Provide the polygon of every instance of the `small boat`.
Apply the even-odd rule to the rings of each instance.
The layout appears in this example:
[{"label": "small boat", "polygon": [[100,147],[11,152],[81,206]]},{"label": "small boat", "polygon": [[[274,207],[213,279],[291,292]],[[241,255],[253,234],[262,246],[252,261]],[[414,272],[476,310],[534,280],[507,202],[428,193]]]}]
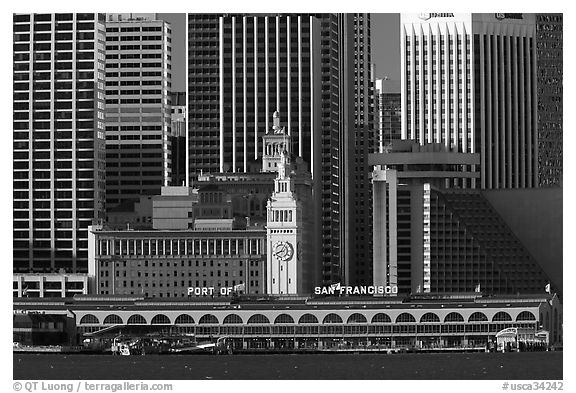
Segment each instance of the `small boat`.
[{"label": "small boat", "polygon": [[120,335],[114,338],[111,348],[112,354],[125,356],[134,355],[177,353],[206,352],[219,353],[231,353],[231,347],[227,341],[227,337],[220,337],[215,342],[209,341],[199,343],[193,335],[158,336],[154,335],[138,336],[137,337]]}]

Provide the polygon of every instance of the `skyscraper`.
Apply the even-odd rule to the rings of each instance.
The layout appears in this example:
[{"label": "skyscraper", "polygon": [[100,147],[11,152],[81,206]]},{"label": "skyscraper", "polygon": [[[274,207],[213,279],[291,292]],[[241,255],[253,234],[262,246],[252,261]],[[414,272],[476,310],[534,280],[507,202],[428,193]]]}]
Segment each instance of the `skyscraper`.
[{"label": "skyscraper", "polygon": [[106,201],[108,209],[127,200],[137,200],[141,194],[160,194],[160,190],[163,185],[169,185],[171,180],[171,151],[170,147],[171,105],[170,101],[171,81],[171,29],[169,23],[156,19],[155,14],[145,14],[138,16],[131,14],[110,14],[106,26]]},{"label": "skyscraper", "polygon": [[320,77],[320,63],[313,58],[318,55],[320,43],[320,19],[310,15],[272,15],[190,14],[188,18],[189,28],[189,138],[190,176],[204,172],[246,172],[250,161],[257,160],[260,156],[261,133],[271,128],[273,111],[283,112],[289,134],[293,136],[295,151],[309,163],[313,171],[319,169],[313,167],[315,148],[318,142],[313,140],[313,127],[319,127],[319,117],[313,118],[320,110],[320,95],[313,82]]},{"label": "skyscraper", "polygon": [[375,132],[377,125],[375,118],[374,78],[371,57],[371,21],[370,14],[341,14],[340,49],[341,55],[345,60],[340,65],[339,79],[343,85],[341,92],[342,99],[349,104],[342,106],[341,114],[343,118],[341,124],[343,145],[338,152],[340,156],[339,164],[344,170],[340,177],[341,220],[342,230],[341,237],[342,241],[341,256],[343,282],[348,285],[363,285],[370,284],[372,280],[372,217],[371,206],[372,191],[369,173],[368,154],[374,151],[376,145]]},{"label": "skyscraper", "polygon": [[[285,14],[279,15],[247,14],[190,14],[189,19],[189,167],[190,179],[204,172],[248,172],[251,162],[261,159],[260,133],[270,128],[274,111],[282,112],[293,146],[292,151],[308,163],[314,180],[313,193],[322,235],[323,281],[327,282],[340,281],[345,273],[342,269],[348,255],[342,251],[348,242],[342,233],[354,233],[356,227],[349,224],[353,218],[357,199],[366,196],[365,186],[369,186],[368,179],[355,179],[367,164],[362,152],[371,142],[364,135],[371,121],[370,93],[369,16],[365,14]],[[368,212],[363,205],[357,219],[361,221]],[[342,191],[347,187],[359,193]],[[342,179],[353,176],[347,184]],[[352,215],[344,213],[348,206]],[[358,220],[358,228],[363,228],[362,223]],[[355,166],[355,157],[360,160]]]},{"label": "skyscraper", "polygon": [[536,14],[537,80],[538,92],[538,144],[539,186],[544,187],[562,185],[562,169],[563,149],[562,144],[563,130],[563,14]]},{"label": "skyscraper", "polygon": [[480,153],[480,164],[461,167],[464,172],[480,172],[479,182],[472,178],[458,180],[453,186],[468,188],[515,188],[534,187],[538,185],[538,125],[536,26],[534,14],[478,14],[426,13],[426,14],[401,14],[402,138],[417,140],[421,143],[442,143],[453,152]]},{"label": "skyscraper", "polygon": [[88,226],[104,218],[105,141],[104,136],[104,85],[105,15],[91,13],[63,14],[13,14],[14,39],[13,60],[14,98],[13,131],[14,176],[13,266],[14,272],[49,272],[64,269],[70,272],[83,272],[87,271]]}]

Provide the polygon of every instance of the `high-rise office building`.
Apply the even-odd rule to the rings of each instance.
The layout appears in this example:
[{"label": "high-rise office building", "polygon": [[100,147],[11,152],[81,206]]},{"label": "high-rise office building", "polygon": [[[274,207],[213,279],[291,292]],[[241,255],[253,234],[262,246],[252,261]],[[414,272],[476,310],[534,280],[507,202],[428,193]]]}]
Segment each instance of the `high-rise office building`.
[{"label": "high-rise office building", "polygon": [[539,183],[541,187],[562,186],[563,132],[563,14],[536,14],[537,79],[538,111],[538,143]]},{"label": "high-rise office building", "polygon": [[59,14],[13,14],[14,41],[13,54],[14,104],[13,121],[13,202],[13,268],[14,272],[49,272],[64,269],[69,272],[86,272],[88,263],[88,226],[104,218],[105,156],[104,122],[105,40],[105,15],[90,13],[63,13]]},{"label": "high-rise office building", "polygon": [[181,186],[186,184],[187,180],[187,146],[186,142],[187,138],[186,131],[186,92],[171,92],[171,137],[170,135],[172,159],[171,158],[172,169],[171,177],[173,186]]},{"label": "high-rise office building", "polygon": [[283,114],[289,134],[293,136],[294,150],[308,162],[313,170],[314,153],[319,149],[313,149],[319,142],[313,140],[313,128],[319,128],[320,96],[313,82],[320,76],[320,63],[317,58],[320,46],[320,19],[309,15],[286,15],[282,16],[189,14],[188,19],[189,67],[189,138],[190,176],[210,172],[247,172],[250,162],[259,159],[261,154],[261,136],[272,126],[272,115],[276,110]]},{"label": "high-rise office building", "polygon": [[160,190],[163,185],[169,185],[171,180],[171,151],[170,147],[171,105],[170,101],[171,79],[171,31],[170,24],[161,20],[157,20],[154,14],[143,14],[139,16],[132,14],[110,14],[106,26],[106,206],[110,208],[129,200],[138,200],[141,194],[160,194]]},{"label": "high-rise office building", "polygon": [[372,283],[372,201],[372,192],[367,155],[375,149],[376,143],[374,130],[376,129],[373,67],[371,59],[371,21],[370,14],[342,14],[341,18],[340,49],[341,55],[345,60],[340,65],[341,72],[339,77],[343,85],[341,95],[345,102],[352,102],[352,104],[344,105],[341,113],[343,130],[342,134],[343,144],[339,151],[340,159],[339,165],[345,169],[340,177],[341,223],[343,229],[341,235],[342,243],[340,259],[343,266],[341,275],[343,283],[350,285],[366,285]]},{"label": "high-rise office building", "polygon": [[[366,195],[365,186],[369,187],[369,179],[354,178],[367,165],[363,153],[358,153],[372,142],[365,136],[372,120],[370,73],[369,16],[365,14],[286,14],[278,15],[192,14],[188,16],[189,74],[189,175],[191,179],[203,172],[247,172],[254,161],[261,159],[260,136],[272,125],[272,116],[275,111],[282,113],[292,142],[292,151],[308,163],[314,180],[313,193],[322,235],[323,281],[328,283],[340,281],[345,273],[342,268],[347,255],[342,251],[348,241],[342,233],[354,233],[356,227],[348,226],[348,220],[355,218],[355,213],[345,214],[345,207],[353,212],[360,194]],[[357,190],[347,199],[343,191],[346,187]],[[366,221],[367,208],[356,219]],[[353,176],[346,185],[342,179]],[[356,154],[361,161],[354,166]]]},{"label": "high-rise office building", "polygon": [[471,177],[458,180],[452,186],[466,188],[515,188],[534,187],[538,185],[538,127],[536,22],[534,14],[510,14],[506,13],[486,14],[426,13],[424,14],[401,14],[402,138],[417,140],[421,143],[441,143],[454,152],[480,153],[480,165],[463,166],[463,172],[480,172],[480,178]]}]

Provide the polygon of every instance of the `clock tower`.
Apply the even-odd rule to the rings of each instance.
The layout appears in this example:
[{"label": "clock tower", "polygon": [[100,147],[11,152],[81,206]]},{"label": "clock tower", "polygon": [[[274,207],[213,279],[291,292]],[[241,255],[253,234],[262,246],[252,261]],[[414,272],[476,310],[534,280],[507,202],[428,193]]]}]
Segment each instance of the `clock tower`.
[{"label": "clock tower", "polygon": [[[310,262],[310,234],[306,235],[311,226],[304,216],[308,206],[307,195],[298,195],[297,189],[301,190],[300,194],[306,194],[303,189],[298,189],[295,180],[299,175],[293,167],[288,149],[290,145],[290,137],[275,122],[275,133],[264,137],[265,153],[263,157],[264,171],[276,169],[277,173],[274,183],[274,190],[267,204],[267,293],[275,295],[302,295],[311,293],[314,281],[314,272]],[[276,121],[279,116],[276,111],[274,115]],[[268,170],[268,163],[272,164]]]}]

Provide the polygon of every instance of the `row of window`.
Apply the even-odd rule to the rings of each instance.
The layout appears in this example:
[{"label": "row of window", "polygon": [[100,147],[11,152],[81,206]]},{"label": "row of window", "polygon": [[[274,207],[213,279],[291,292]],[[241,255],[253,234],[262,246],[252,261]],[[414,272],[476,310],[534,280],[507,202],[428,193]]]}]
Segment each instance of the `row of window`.
[{"label": "row of window", "polygon": [[157,255],[227,255],[258,254],[262,252],[261,239],[184,239],[180,240],[160,239],[139,239],[137,240],[100,240],[98,243],[97,255],[101,256],[116,255],[138,255],[142,256]]}]

